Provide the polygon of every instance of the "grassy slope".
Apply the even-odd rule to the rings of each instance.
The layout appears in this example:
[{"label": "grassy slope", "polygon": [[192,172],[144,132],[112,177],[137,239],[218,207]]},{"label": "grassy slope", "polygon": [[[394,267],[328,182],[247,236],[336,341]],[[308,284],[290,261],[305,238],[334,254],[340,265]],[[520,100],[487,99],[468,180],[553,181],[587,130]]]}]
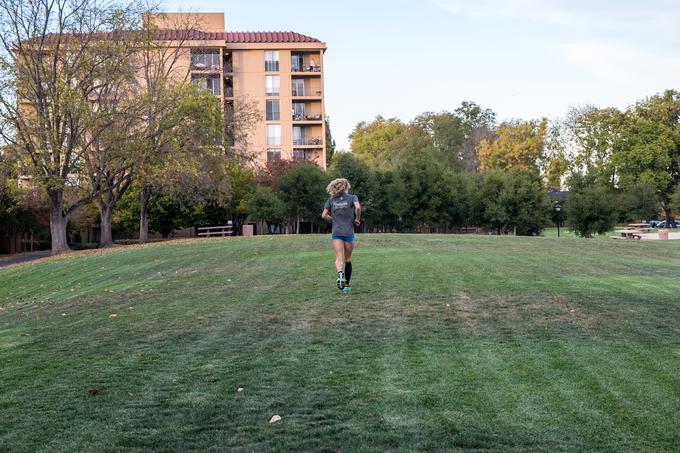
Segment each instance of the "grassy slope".
[{"label": "grassy slope", "polygon": [[[279,449],[448,449],[457,447],[499,450],[680,450],[680,242],[659,242],[460,236],[362,235],[356,252],[354,291],[348,298],[337,293],[327,237],[268,237],[167,244],[0,270],[0,450],[108,450],[125,448],[175,450],[237,447],[244,450]],[[267,424],[274,413],[283,416],[281,423]],[[88,396],[89,388],[99,389],[99,395]]]}]

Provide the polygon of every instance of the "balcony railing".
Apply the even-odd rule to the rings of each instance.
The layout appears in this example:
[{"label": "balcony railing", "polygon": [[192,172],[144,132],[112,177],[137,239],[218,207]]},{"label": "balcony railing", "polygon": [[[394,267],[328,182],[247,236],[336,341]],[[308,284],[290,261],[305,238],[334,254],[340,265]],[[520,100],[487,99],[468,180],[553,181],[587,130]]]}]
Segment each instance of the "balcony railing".
[{"label": "balcony railing", "polygon": [[233,87],[229,86],[225,86],[224,89],[224,96],[227,97],[233,97],[234,95],[234,91]]},{"label": "balcony railing", "polygon": [[296,146],[321,146],[322,144],[322,139],[319,137],[301,137],[299,138],[294,138],[293,141],[293,145]]},{"label": "balcony railing", "polygon": [[194,71],[215,72],[219,72],[220,70],[220,66],[216,64],[209,65],[204,63],[199,62],[197,63],[193,63],[190,68]]},{"label": "balcony railing", "polygon": [[231,63],[227,63],[223,65],[223,72],[226,73],[233,73],[233,64]]},{"label": "balcony railing", "polygon": [[293,97],[310,96],[321,96],[323,91],[319,90],[311,90],[299,89],[293,88],[291,92],[291,93]]},{"label": "balcony railing", "polygon": [[320,73],[321,71],[321,67],[317,65],[307,65],[293,64],[291,67],[291,72],[309,72]]},{"label": "balcony railing", "polygon": [[322,114],[320,113],[305,112],[303,113],[294,113],[292,116],[293,121],[321,121],[322,119]]}]

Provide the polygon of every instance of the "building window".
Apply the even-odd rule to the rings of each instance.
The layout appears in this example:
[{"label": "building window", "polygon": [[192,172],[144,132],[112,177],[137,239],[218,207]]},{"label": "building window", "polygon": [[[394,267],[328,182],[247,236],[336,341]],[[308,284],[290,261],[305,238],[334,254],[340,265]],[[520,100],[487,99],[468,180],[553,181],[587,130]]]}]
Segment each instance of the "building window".
[{"label": "building window", "polygon": [[220,86],[220,76],[208,76],[210,77],[200,75],[192,74],[191,79],[192,83],[196,84],[200,87],[212,93],[213,94],[218,95],[221,93]]},{"label": "building window", "polygon": [[265,76],[265,96],[279,96],[280,92],[280,76]]},{"label": "building window", "polygon": [[294,126],[293,129],[293,144],[296,145],[305,145],[307,144],[305,138],[305,131],[303,127],[298,126]]},{"label": "building window", "polygon": [[266,121],[276,121],[280,120],[280,100],[266,100]]},{"label": "building window", "polygon": [[265,51],[265,72],[279,72],[279,51]]},{"label": "building window", "polygon": [[305,104],[300,102],[293,102],[293,107],[292,111],[293,115],[293,120],[296,121],[301,121],[305,120]]},{"label": "building window", "polygon": [[293,149],[293,159],[296,160],[306,160],[306,151],[303,149]]},{"label": "building window", "polygon": [[191,49],[191,60],[192,68],[197,69],[220,69],[220,53],[219,49]]},{"label": "building window", "polygon": [[278,124],[274,125],[266,125],[266,129],[267,133],[266,141],[267,145],[281,145],[281,126]]},{"label": "building window", "polygon": [[303,72],[304,70],[304,59],[303,54],[299,53],[292,53],[291,58],[291,72]]},{"label": "building window", "polygon": [[292,88],[292,96],[303,96],[305,95],[305,91],[304,80],[302,79],[293,79],[291,80]]},{"label": "building window", "polygon": [[267,151],[267,161],[270,162],[277,160],[279,160],[281,156],[281,149],[277,148],[268,148]]}]

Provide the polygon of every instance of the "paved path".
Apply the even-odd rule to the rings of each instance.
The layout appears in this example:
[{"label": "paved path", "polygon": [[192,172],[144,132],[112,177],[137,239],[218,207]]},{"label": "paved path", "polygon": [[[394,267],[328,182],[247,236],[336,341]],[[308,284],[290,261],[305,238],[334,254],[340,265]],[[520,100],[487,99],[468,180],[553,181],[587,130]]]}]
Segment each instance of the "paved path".
[{"label": "paved path", "polygon": [[[644,233],[641,235],[643,240],[658,240],[658,232],[655,232],[651,233]],[[669,240],[680,240],[680,232],[672,232],[670,230],[668,236]]]},{"label": "paved path", "polygon": [[16,264],[22,263],[39,259],[50,256],[51,252],[48,250],[46,251],[32,252],[28,253],[24,253],[12,255],[0,256],[0,268]]}]

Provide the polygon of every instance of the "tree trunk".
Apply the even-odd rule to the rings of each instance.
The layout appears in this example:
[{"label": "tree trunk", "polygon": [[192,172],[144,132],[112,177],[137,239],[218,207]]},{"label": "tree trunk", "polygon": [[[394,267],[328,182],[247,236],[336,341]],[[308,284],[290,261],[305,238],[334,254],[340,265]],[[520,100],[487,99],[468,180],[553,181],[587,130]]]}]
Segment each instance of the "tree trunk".
[{"label": "tree trunk", "polygon": [[296,219],[296,234],[300,235],[300,218],[299,215]]},{"label": "tree trunk", "polygon": [[111,225],[112,221],[112,216],[113,208],[103,203],[99,204],[98,202],[98,206],[100,213],[100,248],[109,247],[113,244],[112,235],[112,229]]},{"label": "tree trunk", "polygon": [[68,218],[63,215],[63,192],[58,191],[56,192],[51,192],[49,195],[51,201],[50,218],[51,246],[51,250],[54,255],[65,252],[70,250],[67,239],[67,228]]},{"label": "tree trunk", "polygon": [[672,217],[670,208],[663,206],[663,208],[665,219],[665,223],[664,228],[667,228],[672,227]]},{"label": "tree trunk", "polygon": [[140,192],[140,219],[139,242],[144,243],[148,242],[148,205],[150,197],[150,190],[148,186],[143,186]]}]

